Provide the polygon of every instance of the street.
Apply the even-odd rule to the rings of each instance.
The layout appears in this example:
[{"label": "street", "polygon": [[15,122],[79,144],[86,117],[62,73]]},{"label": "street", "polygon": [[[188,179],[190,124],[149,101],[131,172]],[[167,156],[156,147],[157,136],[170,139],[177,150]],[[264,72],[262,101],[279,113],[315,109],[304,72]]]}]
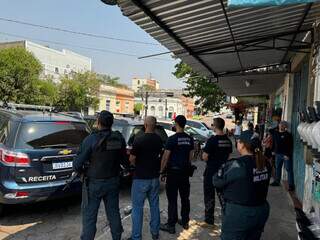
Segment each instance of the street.
[{"label": "street", "polygon": [[[6,215],[0,219],[0,239],[9,240],[38,240],[42,239],[59,240],[68,240],[79,239],[81,228],[81,214],[80,216],[81,203],[80,196],[51,202],[44,202],[27,206],[16,206],[6,209]],[[199,161],[195,163],[198,168],[194,176],[191,180],[191,218],[189,230],[183,230],[178,224],[176,227],[177,233],[173,235],[161,232],[160,239],[174,240],[211,239],[215,240],[219,238],[220,230],[206,227],[203,222],[204,206],[203,202],[202,175],[205,166],[204,162]],[[271,213],[262,239],[269,240],[296,240],[295,219],[294,212],[292,206],[287,203],[287,196],[282,188],[273,189],[272,187],[269,191],[269,202],[271,206]],[[122,220],[124,230],[123,239],[130,237],[131,231],[131,216],[125,214],[127,206],[130,206],[130,191],[129,187],[125,187],[121,190],[120,199],[120,204]],[[101,205],[98,219],[96,240],[111,239],[109,228],[105,216],[103,203]],[[167,217],[166,212],[167,204],[165,190],[162,182],[160,198],[161,221],[165,222]],[[143,239],[150,239],[149,226],[149,219],[148,204],[146,203],[145,207]],[[220,226],[221,208],[216,198],[216,224]]]},{"label": "street", "polygon": [[[81,227],[81,214],[80,216],[81,202],[80,197],[74,197],[72,198],[64,199],[57,201],[43,202],[26,206],[13,206],[7,208],[5,214],[0,221],[0,239],[12,240],[65,239],[63,240],[79,239]],[[193,219],[190,224],[191,226],[188,231],[182,231],[181,227],[177,225],[177,235],[168,236],[164,233],[161,233],[161,237],[165,235],[167,239],[189,239],[198,239],[201,232],[201,239],[207,239],[211,236],[217,236],[219,232],[207,231],[205,237],[203,231],[199,232],[203,215],[202,178],[203,168],[204,164],[201,162],[197,162],[198,168],[195,175],[192,179],[191,188],[191,208]],[[130,237],[131,223],[130,215],[125,215],[125,208],[130,205],[130,191],[129,187],[123,187],[120,196],[120,205],[124,228],[123,238]],[[108,229],[108,225],[105,217],[103,204],[101,204],[97,227],[97,232],[96,239],[111,239]],[[164,185],[162,183],[160,197],[160,206],[162,221],[166,221],[166,197],[164,189]],[[144,239],[149,239],[148,222],[148,213],[147,208],[148,204],[146,204],[146,209],[144,229]],[[105,234],[109,237],[104,238]]]}]

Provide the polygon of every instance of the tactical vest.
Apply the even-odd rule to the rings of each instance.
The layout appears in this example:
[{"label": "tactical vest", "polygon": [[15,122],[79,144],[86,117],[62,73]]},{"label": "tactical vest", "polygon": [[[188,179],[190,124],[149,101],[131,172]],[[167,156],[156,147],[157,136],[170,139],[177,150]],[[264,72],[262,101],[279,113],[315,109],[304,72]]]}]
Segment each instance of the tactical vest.
[{"label": "tactical vest", "polygon": [[119,176],[120,168],[120,159],[123,155],[122,150],[122,136],[120,132],[112,132],[108,134],[103,136],[99,139],[96,147],[95,147],[91,156],[90,163],[88,168],[86,174],[89,178],[100,179],[106,179],[114,177]]}]

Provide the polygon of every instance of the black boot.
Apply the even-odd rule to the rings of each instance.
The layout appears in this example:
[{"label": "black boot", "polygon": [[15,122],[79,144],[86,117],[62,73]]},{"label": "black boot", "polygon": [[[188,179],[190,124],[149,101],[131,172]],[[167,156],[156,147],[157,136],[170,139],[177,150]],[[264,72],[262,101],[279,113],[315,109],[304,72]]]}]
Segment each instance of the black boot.
[{"label": "black boot", "polygon": [[182,226],[185,230],[188,230],[189,228],[189,224],[187,223],[183,223],[181,219],[179,219],[178,222],[178,224]]},{"label": "black boot", "polygon": [[160,224],[160,230],[167,232],[170,234],[174,234],[176,233],[175,226],[171,226],[167,223],[165,224]]}]

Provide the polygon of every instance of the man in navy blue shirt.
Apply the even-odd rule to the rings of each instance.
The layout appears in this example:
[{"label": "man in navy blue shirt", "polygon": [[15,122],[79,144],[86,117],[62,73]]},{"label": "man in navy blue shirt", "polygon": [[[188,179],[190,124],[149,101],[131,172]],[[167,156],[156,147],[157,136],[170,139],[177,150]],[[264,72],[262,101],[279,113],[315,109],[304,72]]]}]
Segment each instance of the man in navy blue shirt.
[{"label": "man in navy blue shirt", "polygon": [[[161,165],[161,174],[166,169],[167,176],[166,181],[166,191],[168,202],[168,222],[165,224],[161,224],[160,230],[168,232],[171,234],[175,234],[175,226],[177,222],[182,225],[184,229],[188,229],[189,225],[190,202],[189,198],[190,192],[189,174],[191,166],[191,162],[193,154],[194,142],[193,138],[183,131],[186,124],[186,118],[180,114],[175,119],[176,134],[170,137],[167,142]],[[178,214],[177,203],[178,191],[181,199],[181,221],[178,221]]]},{"label": "man in navy blue shirt", "polygon": [[216,135],[211,137],[207,142],[205,147],[203,150],[203,160],[207,162],[207,165],[204,174],[204,180],[203,184],[204,190],[205,215],[205,222],[210,225],[214,225],[214,220],[215,198],[215,189],[212,182],[212,179],[214,175],[224,163],[228,160],[229,156],[232,152],[232,143],[223,130],[225,125],[225,121],[221,118],[215,118],[213,121],[213,129]]}]

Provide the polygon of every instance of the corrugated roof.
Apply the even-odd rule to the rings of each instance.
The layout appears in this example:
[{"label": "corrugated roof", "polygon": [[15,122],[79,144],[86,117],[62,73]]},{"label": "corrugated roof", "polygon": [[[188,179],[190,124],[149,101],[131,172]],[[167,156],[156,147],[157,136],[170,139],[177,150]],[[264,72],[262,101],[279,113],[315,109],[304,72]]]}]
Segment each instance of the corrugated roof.
[{"label": "corrugated roof", "polygon": [[289,63],[291,54],[301,51],[306,51],[310,46],[310,42],[302,42],[307,32],[312,29],[312,25],[316,18],[320,16],[320,3],[292,5],[279,7],[247,8],[231,9],[227,8],[227,1],[218,0],[117,0],[123,13],[153,37],[177,56],[197,70],[206,75],[212,75],[219,76],[219,83],[223,80],[222,76],[227,77],[231,74],[245,76],[246,70],[263,66]]}]

